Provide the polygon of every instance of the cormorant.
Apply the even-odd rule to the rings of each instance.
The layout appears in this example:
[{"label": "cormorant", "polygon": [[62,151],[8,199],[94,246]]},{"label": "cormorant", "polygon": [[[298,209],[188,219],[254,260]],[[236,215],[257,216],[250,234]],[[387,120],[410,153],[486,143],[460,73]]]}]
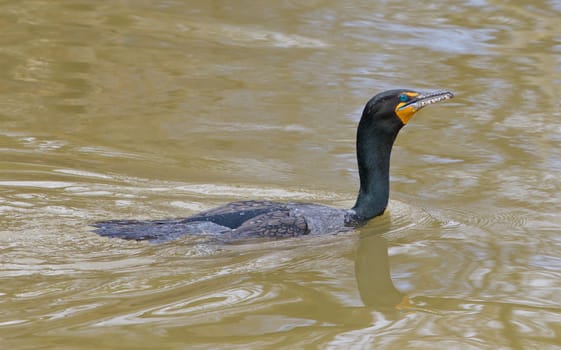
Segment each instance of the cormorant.
[{"label": "cormorant", "polygon": [[402,127],[407,124],[414,114],[427,105],[452,98],[453,94],[448,91],[436,91],[424,93],[408,89],[394,89],[377,94],[367,102],[357,129],[356,150],[360,182],[360,188],[355,205],[350,209],[339,209],[317,204],[299,203],[286,203],[255,200],[234,202],[181,219],[155,220],[113,220],[94,223],[95,232],[103,236],[135,240],[147,240],[155,242],[170,240],[186,234],[199,234],[218,235],[227,240],[240,238],[263,237],[279,238],[313,234],[325,234],[346,231],[363,224],[384,212],[388,203],[389,195],[389,179],[390,155],[395,138]]}]

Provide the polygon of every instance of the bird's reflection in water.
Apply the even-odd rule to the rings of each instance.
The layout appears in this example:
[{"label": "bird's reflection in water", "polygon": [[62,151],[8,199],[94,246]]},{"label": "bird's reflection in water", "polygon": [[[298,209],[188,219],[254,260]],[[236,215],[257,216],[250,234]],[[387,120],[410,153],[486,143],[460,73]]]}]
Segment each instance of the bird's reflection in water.
[{"label": "bird's reflection in water", "polygon": [[388,257],[388,244],[385,238],[380,234],[369,234],[365,233],[361,235],[356,255],[355,266],[355,272],[359,293],[364,305],[379,308],[393,308],[400,304],[404,295],[396,289],[391,278],[390,271],[390,263]]},{"label": "bird's reflection in water", "polygon": [[381,311],[400,311],[404,312],[411,311],[436,312],[426,309],[426,303],[417,304],[406,294],[399,291],[395,286],[391,277],[391,269],[388,252],[388,243],[383,234],[392,231],[392,225],[391,220],[388,216],[380,218],[374,227],[365,227],[362,231],[358,243],[355,260],[355,275],[361,299],[365,306]]},{"label": "bird's reflection in water", "polygon": [[356,254],[355,267],[355,273],[360,296],[364,304],[371,307],[388,309],[398,307],[402,302],[404,295],[396,289],[391,278],[387,241],[381,234],[363,233],[360,238]]},{"label": "bird's reflection in water", "polygon": [[366,230],[361,233],[355,259],[355,275],[361,299],[365,306],[381,311],[399,311],[403,312],[414,311],[418,311],[432,313],[438,313],[437,311],[429,309],[427,302],[422,302],[418,304],[406,294],[399,291],[395,286],[391,277],[391,269],[388,252],[388,245],[387,241],[384,237],[383,233],[388,232],[391,225],[390,219],[386,222],[381,223],[384,228],[378,227],[373,230]]}]

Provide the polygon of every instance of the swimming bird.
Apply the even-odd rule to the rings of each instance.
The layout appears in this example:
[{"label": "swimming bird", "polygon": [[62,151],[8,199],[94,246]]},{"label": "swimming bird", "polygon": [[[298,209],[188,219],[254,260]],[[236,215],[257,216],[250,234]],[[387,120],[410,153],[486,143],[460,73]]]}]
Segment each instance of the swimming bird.
[{"label": "swimming bird", "polygon": [[394,89],[377,94],[366,103],[357,129],[356,144],[356,152],[360,182],[360,186],[355,205],[350,209],[340,209],[322,205],[306,203],[287,203],[259,200],[251,200],[234,202],[181,219],[151,220],[113,220],[94,223],[95,232],[103,236],[135,240],[148,240],[154,242],[166,241],[188,234],[218,235],[227,240],[243,238],[261,237],[280,238],[314,234],[326,234],[347,231],[364,224],[385,211],[389,198],[389,175],[391,150],[398,133],[418,111],[428,105],[445,100],[450,99],[455,95],[449,91],[436,91],[425,93],[407,89]]}]

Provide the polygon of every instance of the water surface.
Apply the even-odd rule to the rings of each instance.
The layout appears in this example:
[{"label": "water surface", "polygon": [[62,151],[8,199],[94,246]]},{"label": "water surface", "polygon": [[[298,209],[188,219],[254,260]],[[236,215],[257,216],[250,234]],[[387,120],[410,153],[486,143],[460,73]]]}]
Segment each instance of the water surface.
[{"label": "water surface", "polygon": [[[174,1],[36,2],[4,1],[0,6],[0,170],[0,347],[8,349],[253,348],[500,349],[561,348],[561,273],[561,196],[561,102],[561,2],[541,0],[528,5],[496,1],[434,2],[429,6],[402,1],[270,1],[266,2]],[[109,219],[182,217],[229,201],[254,198],[287,201],[310,201],[346,208],[353,204],[358,184],[354,150],[355,129],[364,103],[377,92],[398,87],[422,89],[447,88],[457,93],[455,99],[421,111],[401,133],[393,150],[391,203],[388,212],[359,231],[332,236],[223,245],[191,237],[159,245],[102,238],[91,233],[90,222]]]}]

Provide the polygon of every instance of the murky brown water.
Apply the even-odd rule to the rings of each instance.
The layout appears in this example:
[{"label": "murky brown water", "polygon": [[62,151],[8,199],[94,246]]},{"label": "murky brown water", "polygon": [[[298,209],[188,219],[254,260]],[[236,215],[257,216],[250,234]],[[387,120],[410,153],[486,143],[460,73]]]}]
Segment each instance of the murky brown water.
[{"label": "murky brown water", "polygon": [[[430,6],[403,1],[241,1],[81,1],[36,1],[2,1],[0,14],[0,349],[182,349],[211,348],[498,349],[561,348],[561,101],[561,2],[554,0],[523,5],[502,1],[433,2]],[[222,246],[187,238],[160,245],[105,239],[91,233],[88,224],[100,219],[181,217],[229,201],[248,198],[311,201],[343,207],[353,205],[357,187],[354,147],[355,126],[364,103],[375,93],[391,87],[446,88],[456,92],[456,99],[421,112],[400,135],[393,153],[391,206],[388,213],[360,231],[341,235]]]}]

